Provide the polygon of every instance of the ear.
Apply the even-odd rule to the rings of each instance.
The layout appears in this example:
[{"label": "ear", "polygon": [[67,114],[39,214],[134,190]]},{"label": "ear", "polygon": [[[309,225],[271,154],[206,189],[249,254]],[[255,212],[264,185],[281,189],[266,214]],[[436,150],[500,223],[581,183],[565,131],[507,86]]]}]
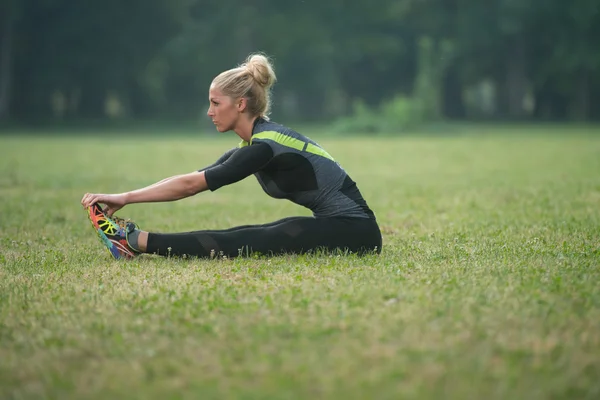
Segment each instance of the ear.
[{"label": "ear", "polygon": [[243,112],[246,110],[247,106],[247,99],[243,97],[237,100],[236,104],[238,111],[239,112]]}]

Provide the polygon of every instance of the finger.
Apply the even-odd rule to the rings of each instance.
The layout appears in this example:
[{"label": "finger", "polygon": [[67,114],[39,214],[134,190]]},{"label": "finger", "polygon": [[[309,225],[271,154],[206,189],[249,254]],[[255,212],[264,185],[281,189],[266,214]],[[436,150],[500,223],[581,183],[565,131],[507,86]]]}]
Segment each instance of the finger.
[{"label": "finger", "polygon": [[95,198],[98,197],[94,194],[89,194],[86,200],[86,207],[89,207],[95,203]]},{"label": "finger", "polygon": [[91,206],[97,202],[97,196],[92,194],[90,194],[86,201],[86,208]]},{"label": "finger", "polygon": [[82,205],[85,209],[86,205],[87,199],[89,197],[89,193],[87,193],[82,197],[81,202]]}]

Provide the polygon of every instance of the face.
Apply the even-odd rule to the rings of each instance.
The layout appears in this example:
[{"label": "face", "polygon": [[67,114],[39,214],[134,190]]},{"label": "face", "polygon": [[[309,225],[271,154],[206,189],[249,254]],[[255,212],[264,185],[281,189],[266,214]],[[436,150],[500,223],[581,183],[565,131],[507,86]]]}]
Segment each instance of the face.
[{"label": "face", "polygon": [[211,85],[209,92],[209,99],[210,105],[207,114],[211,119],[219,132],[226,132],[234,129],[238,121],[240,115],[243,110],[243,99],[235,100],[230,97],[223,94],[221,90]]}]

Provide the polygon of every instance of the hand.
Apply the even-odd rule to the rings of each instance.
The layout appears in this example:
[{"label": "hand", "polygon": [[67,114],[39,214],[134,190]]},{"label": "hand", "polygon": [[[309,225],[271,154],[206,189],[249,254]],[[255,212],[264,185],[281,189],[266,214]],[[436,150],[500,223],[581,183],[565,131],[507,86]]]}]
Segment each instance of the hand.
[{"label": "hand", "polygon": [[82,206],[86,208],[96,203],[106,204],[104,205],[108,206],[102,210],[110,217],[117,211],[124,207],[127,203],[125,194],[98,194],[86,193],[83,197],[81,201]]}]

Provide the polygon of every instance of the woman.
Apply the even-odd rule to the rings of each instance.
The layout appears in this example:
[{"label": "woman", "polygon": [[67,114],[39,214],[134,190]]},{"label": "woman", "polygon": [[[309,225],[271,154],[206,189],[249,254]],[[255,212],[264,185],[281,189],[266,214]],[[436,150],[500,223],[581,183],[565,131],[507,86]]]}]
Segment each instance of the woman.
[{"label": "woman", "polygon": [[[270,107],[270,90],[276,79],[272,66],[267,58],[260,54],[253,54],[240,66],[221,73],[212,82],[209,92],[210,106],[207,113],[219,132],[234,131],[241,139],[239,146],[226,152],[213,165],[191,173],[174,176],[142,189],[120,194],[85,194],[81,202],[100,238],[115,258],[131,258],[142,253],[203,258],[217,256],[235,257],[253,254],[274,255],[289,253],[299,254],[319,250],[338,250],[360,254],[381,252],[382,238],[375,216],[363,198],[355,183],[332,157],[314,141],[286,127],[270,121],[268,115]],[[169,234],[143,232],[133,223],[125,223],[112,215],[127,204],[172,201],[182,199],[208,190],[213,191],[241,180],[254,174],[265,192],[275,198],[286,199],[310,209],[314,217],[293,217],[262,225],[242,226],[229,229]],[[106,205],[104,211],[98,204]]]}]

